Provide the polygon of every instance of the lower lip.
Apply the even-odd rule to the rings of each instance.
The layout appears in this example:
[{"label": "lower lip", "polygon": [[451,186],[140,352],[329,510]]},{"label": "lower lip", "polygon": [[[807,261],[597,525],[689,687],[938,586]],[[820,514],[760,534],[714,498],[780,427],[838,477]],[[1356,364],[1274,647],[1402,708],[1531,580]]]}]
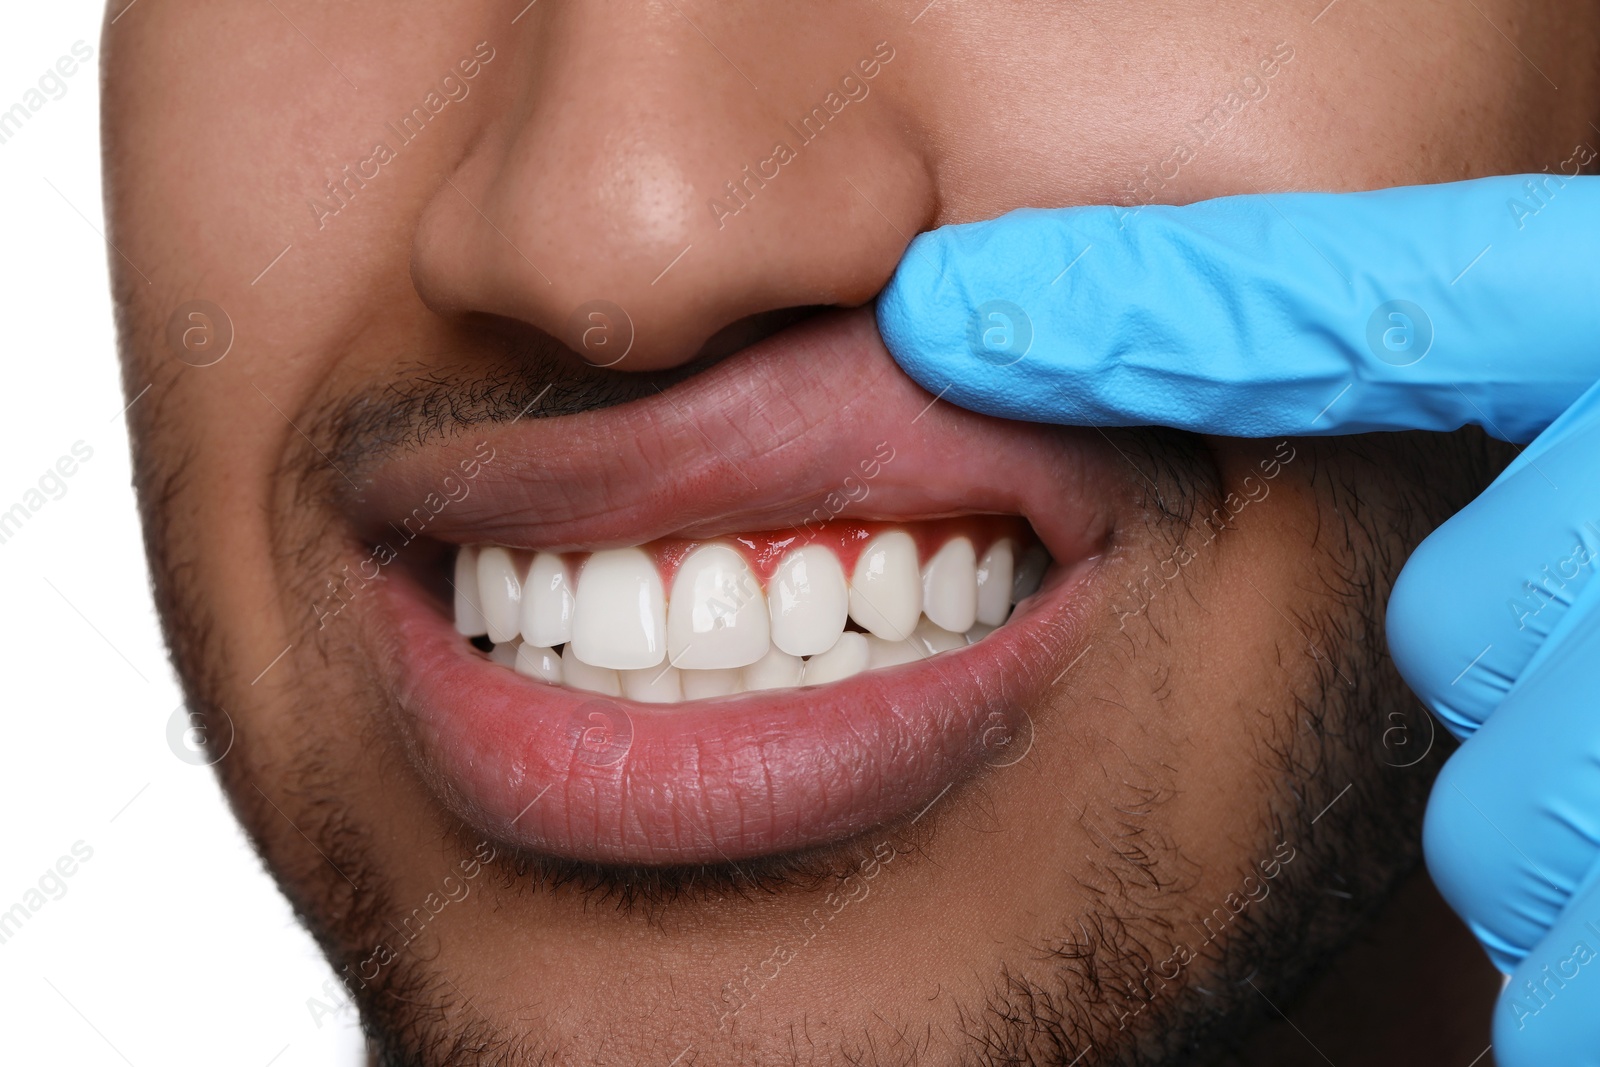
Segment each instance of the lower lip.
[{"label": "lower lip", "polygon": [[413,574],[397,574],[386,584],[384,613],[400,652],[381,661],[416,763],[442,802],[480,831],[508,845],[574,861],[650,865],[718,863],[830,845],[924,810],[949,787],[986,767],[1011,763],[1031,741],[1031,709],[1058,676],[1061,653],[1077,644],[1079,613],[1070,609],[1096,562],[1090,558],[1055,576],[983,642],[915,664],[870,671],[830,685],[660,707],[587,693],[530,680],[488,660],[457,635],[442,607]]}]

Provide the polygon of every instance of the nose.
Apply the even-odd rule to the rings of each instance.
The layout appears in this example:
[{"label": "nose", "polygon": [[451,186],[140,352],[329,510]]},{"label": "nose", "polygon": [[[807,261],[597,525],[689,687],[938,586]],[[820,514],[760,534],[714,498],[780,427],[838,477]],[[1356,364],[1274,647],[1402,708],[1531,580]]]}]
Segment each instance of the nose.
[{"label": "nose", "polygon": [[530,8],[506,45],[471,148],[433,192],[419,221],[412,256],[412,278],[425,303],[444,314],[488,313],[521,321],[564,341],[589,362],[622,370],[657,370],[689,362],[719,332],[765,312],[810,305],[859,305],[871,299],[891,275],[910,238],[929,223],[936,207],[930,170],[895,103],[896,49],[872,33],[844,42],[820,20],[754,0],[707,5],[590,1]]}]

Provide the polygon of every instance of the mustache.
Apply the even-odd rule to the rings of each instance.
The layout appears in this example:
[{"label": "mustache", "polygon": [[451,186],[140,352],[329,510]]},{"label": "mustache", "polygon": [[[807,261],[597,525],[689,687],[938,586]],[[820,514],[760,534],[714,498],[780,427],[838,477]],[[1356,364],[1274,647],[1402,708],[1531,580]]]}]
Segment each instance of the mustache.
[{"label": "mustache", "polygon": [[[450,439],[487,425],[504,425],[523,419],[553,418],[616,406],[660,393],[734,356],[755,343],[824,309],[816,307],[791,307],[749,316],[720,329],[685,363],[670,369],[640,371],[594,365],[554,336],[519,322],[480,314],[467,323],[460,349],[402,360],[384,371],[387,376],[320,408],[311,419],[326,457],[349,477],[403,449],[419,449],[436,440]],[[461,358],[468,350],[475,355],[469,363]]]},{"label": "mustache", "polygon": [[710,362],[698,360],[672,370],[639,372],[593,367],[557,339],[536,331],[485,328],[468,346],[476,355],[467,363],[456,350],[408,359],[386,368],[385,377],[321,406],[311,420],[313,440],[332,442],[323,449],[328,460],[349,479],[398,452],[418,450],[438,440],[451,440],[483,427],[505,425],[524,419],[553,418],[616,406],[654,395],[704,370]]}]

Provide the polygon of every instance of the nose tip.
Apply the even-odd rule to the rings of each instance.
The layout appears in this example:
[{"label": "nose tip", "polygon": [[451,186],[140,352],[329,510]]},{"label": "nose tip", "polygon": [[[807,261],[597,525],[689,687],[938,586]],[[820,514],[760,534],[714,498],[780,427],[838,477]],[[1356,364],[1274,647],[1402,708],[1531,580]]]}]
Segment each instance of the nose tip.
[{"label": "nose tip", "polygon": [[[591,364],[623,370],[659,370],[689,362],[719,331],[753,316],[795,306],[865,304],[890,277],[908,240],[930,217],[934,200],[929,173],[893,120],[882,63],[875,64],[878,87],[855,73],[860,98],[838,112],[821,108],[802,126],[786,120],[790,100],[824,99],[813,84],[784,84],[778,73],[758,92],[687,30],[650,5],[643,16],[585,4],[548,19],[506,66],[502,113],[487,122],[467,155],[435,189],[416,230],[412,278],[423,299],[441,314],[485,313],[515,319],[560,339]],[[814,114],[804,102],[792,105],[796,116]]]},{"label": "nose tip", "polygon": [[413,277],[425,300],[438,309],[455,312],[485,312],[520,320],[560,339],[589,362],[634,370],[669,366],[704,341],[696,318],[729,308],[729,293],[713,308],[704,290],[719,266],[719,250],[703,239],[700,258],[692,259],[696,235],[690,217],[697,197],[687,175],[669,153],[636,145],[626,151],[625,170],[596,159],[574,159],[577,144],[559,145],[543,138],[536,150],[512,143],[501,158],[472,160],[442,186],[424,217],[413,258]]}]

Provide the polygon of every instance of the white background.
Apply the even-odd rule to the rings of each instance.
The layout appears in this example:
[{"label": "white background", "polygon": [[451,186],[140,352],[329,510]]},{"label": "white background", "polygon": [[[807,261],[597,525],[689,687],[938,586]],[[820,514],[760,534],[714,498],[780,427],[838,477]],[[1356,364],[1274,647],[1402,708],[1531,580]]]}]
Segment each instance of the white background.
[{"label": "white background", "polygon": [[15,104],[80,39],[95,56],[0,149],[0,340],[5,355],[0,453],[0,512],[19,502],[79,440],[94,454],[0,551],[0,648],[5,649],[0,744],[0,913],[19,903],[76,843],[93,853],[0,948],[0,1062],[85,1065],[357,1065],[363,1061],[354,1011],[323,988],[332,974],[276,890],[229,813],[209,768],[182,762],[167,745],[167,725],[181,701],[154,619],[133,497],[107,285],[99,171],[97,75],[102,8],[84,0],[12,6],[0,42],[0,112]]}]

